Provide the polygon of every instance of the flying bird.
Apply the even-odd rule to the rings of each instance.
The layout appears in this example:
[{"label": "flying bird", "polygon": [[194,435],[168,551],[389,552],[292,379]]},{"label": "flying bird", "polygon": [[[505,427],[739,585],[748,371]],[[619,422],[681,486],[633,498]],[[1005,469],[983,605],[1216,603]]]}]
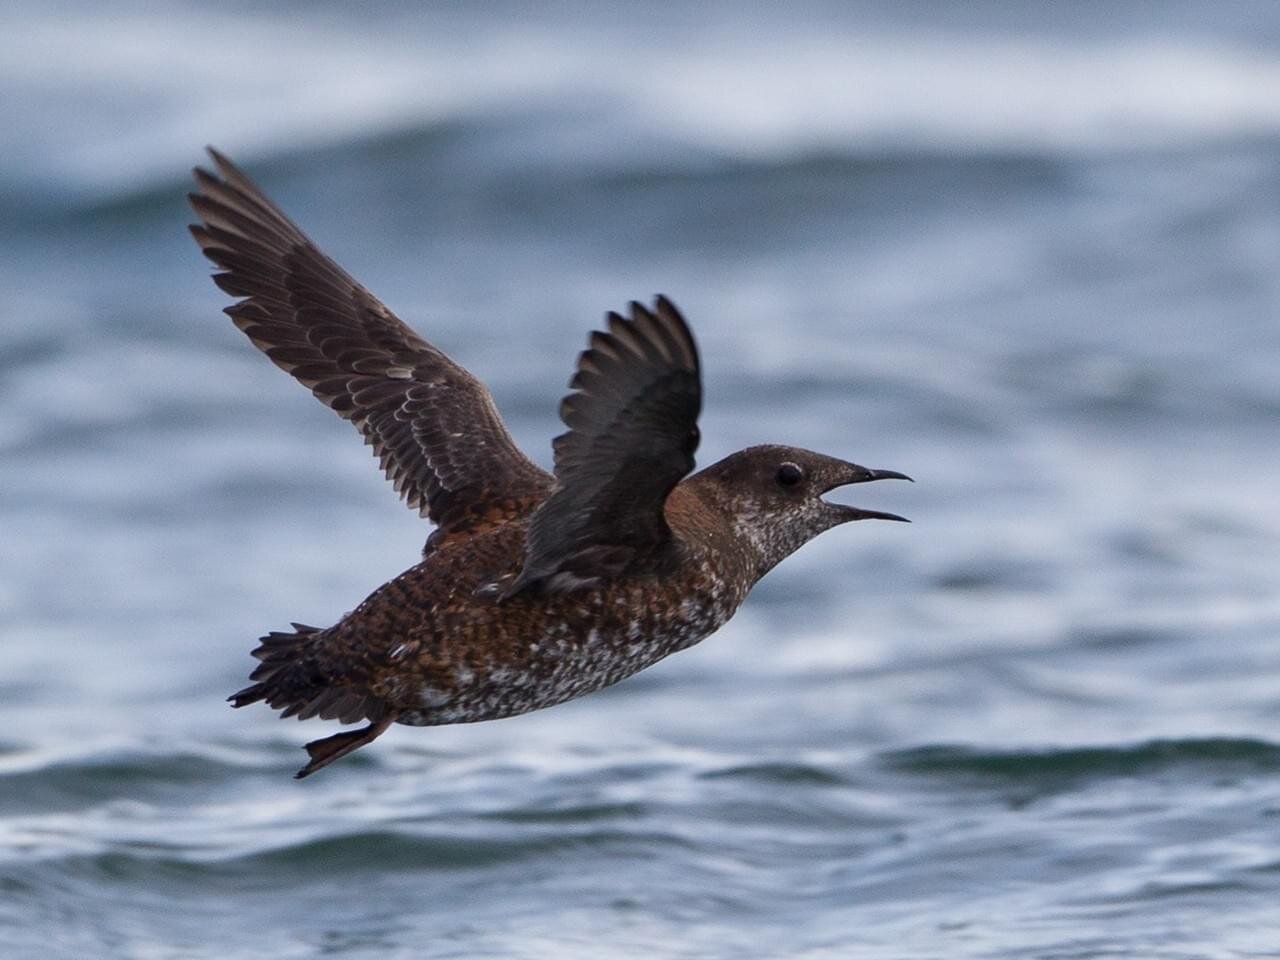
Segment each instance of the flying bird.
[{"label": "flying bird", "polygon": [[190,203],[201,221],[189,229],[217,270],[213,281],[237,301],[224,311],[261,351],[361,433],[403,501],[434,524],[420,562],[377,589],[337,623],[324,629],[301,624],[260,638],[251,684],[228,698],[236,708],[262,701],[282,715],[367,724],[306,744],[310,760],[295,776],[304,777],[376,739],[394,723],[427,726],[503,718],[554,705],[611,685],[706,637],[730,619],[759,578],[810,539],[841,523],[867,519],[904,520],[897,515],[828,502],[821,496],[835,487],[904,476],[789,446],[755,445],[693,474],[702,399],[699,353],[686,321],[666,296],[607,316],[607,329],[591,333],[559,411],[567,431],[553,440],[554,473],[547,473],[517,449],[485,385],[405,324],[322,251],[231,161],[210,147],[215,173],[197,167]]}]

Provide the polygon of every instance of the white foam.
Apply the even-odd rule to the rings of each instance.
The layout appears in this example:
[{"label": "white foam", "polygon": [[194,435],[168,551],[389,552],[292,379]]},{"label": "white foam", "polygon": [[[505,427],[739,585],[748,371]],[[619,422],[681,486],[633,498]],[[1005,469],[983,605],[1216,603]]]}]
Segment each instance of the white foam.
[{"label": "white foam", "polygon": [[1124,147],[1280,131],[1280,62],[1238,50],[1185,43],[1149,42],[1071,47],[1027,39],[871,37],[854,43],[813,36],[708,60],[688,58],[661,71],[654,84],[661,103],[690,130],[744,152],[783,153],[802,147],[836,147],[855,142],[903,143],[961,149],[1038,148],[1062,149]]}]

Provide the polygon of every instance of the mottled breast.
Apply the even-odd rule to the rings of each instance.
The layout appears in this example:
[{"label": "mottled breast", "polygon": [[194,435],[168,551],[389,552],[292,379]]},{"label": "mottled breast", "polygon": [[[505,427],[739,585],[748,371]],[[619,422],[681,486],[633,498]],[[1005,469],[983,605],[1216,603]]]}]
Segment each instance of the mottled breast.
[{"label": "mottled breast", "polygon": [[608,686],[709,635],[730,618],[744,598],[748,585],[714,555],[689,558],[668,575],[634,575],[566,594],[521,594],[501,602],[477,589],[517,569],[522,559],[523,531],[514,524],[442,548],[370,597],[338,629],[378,624],[380,636],[350,637],[350,643],[363,643],[370,661],[377,661],[371,689],[400,711],[400,723],[430,725],[496,719],[552,705]]}]

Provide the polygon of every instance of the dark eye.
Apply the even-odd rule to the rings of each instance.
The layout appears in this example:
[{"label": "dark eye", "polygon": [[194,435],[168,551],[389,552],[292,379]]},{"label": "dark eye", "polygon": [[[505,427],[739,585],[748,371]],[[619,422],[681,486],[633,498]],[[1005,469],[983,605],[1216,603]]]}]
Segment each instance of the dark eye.
[{"label": "dark eye", "polygon": [[803,479],[804,475],[802,468],[796,464],[791,462],[784,462],[779,468],[775,478],[780,485],[787,487],[793,486],[798,483]]}]

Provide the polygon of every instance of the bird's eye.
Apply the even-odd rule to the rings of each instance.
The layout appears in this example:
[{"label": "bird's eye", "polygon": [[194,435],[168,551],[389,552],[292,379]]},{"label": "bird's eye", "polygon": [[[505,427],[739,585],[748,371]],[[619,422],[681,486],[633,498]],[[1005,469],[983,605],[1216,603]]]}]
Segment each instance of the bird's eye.
[{"label": "bird's eye", "polygon": [[793,486],[801,481],[804,475],[802,468],[796,464],[791,462],[785,462],[780,466],[776,475],[776,479],[779,484],[786,487]]}]

